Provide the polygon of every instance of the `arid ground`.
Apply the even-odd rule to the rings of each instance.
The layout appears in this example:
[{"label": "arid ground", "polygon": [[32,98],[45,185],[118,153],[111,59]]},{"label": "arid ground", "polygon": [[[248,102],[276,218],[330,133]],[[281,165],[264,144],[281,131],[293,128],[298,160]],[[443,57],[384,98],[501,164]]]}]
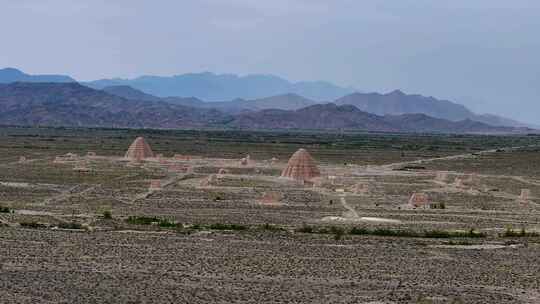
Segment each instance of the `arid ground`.
[{"label": "arid ground", "polygon": [[[0,127],[0,303],[540,303],[540,136],[435,135],[250,132],[24,128]],[[322,177],[313,183],[300,183],[279,177],[289,158],[299,147],[308,150],[319,165]],[[136,136],[143,136],[159,157],[136,163],[124,160],[123,155]],[[408,202],[414,192],[428,198],[416,206]],[[248,163],[239,162],[249,154]]]}]

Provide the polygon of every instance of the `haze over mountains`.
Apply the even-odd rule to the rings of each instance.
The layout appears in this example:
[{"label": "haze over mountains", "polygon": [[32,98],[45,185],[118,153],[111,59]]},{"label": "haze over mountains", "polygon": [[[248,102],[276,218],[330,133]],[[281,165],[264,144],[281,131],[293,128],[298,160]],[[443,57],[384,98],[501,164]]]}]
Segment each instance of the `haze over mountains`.
[{"label": "haze over mountains", "polygon": [[[524,127],[535,127],[511,119],[489,114],[475,114],[464,106],[450,101],[437,99],[433,97],[426,97],[418,94],[408,95],[398,90],[386,94],[372,93],[352,93],[332,101],[338,105],[353,105],[365,112],[381,115],[423,114],[433,117],[452,121],[471,120],[495,126]],[[284,94],[253,100],[236,99],[220,102],[205,102],[197,98],[166,97],[161,100],[171,103],[203,108],[213,108],[233,114],[242,112],[269,109],[295,110],[319,103],[296,94]],[[157,97],[132,88],[128,86],[113,86],[102,89],[108,92],[126,98],[155,101],[161,98]]]},{"label": "haze over mountains", "polygon": [[128,99],[90,88],[77,83],[29,83],[18,82],[7,84],[0,84],[0,125],[100,127],[157,128],[175,129],[180,128],[259,129],[308,129],[331,130],[342,129],[362,131],[405,132],[481,133],[512,133],[525,131],[507,127],[497,127],[477,122],[468,121],[454,122],[434,118],[421,114],[390,116],[380,116],[364,112],[352,105],[316,104],[296,110],[268,110],[252,111],[236,114],[225,113],[215,109],[199,108],[175,104],[164,101],[136,100]]},{"label": "haze over mountains", "polygon": [[12,68],[5,68],[0,70],[0,83],[23,82],[77,82],[73,78],[63,75],[30,75],[23,72],[19,70]]},{"label": "haze over mountains", "polygon": [[[9,83],[2,87],[0,123],[32,125],[56,125],[145,127],[168,128],[205,127],[218,125],[229,127],[275,129],[279,128],[320,129],[345,128],[379,131],[432,132],[499,132],[505,130],[497,127],[523,127],[527,125],[509,119],[493,115],[478,115],[463,106],[449,101],[418,95],[408,95],[398,90],[386,94],[350,92],[346,89],[322,82],[292,84],[275,76],[251,76],[241,77],[206,73],[164,77],[143,76],[132,80],[99,80],[86,84],[101,89],[99,90],[76,84],[64,84],[76,81],[69,76],[55,75],[29,75],[14,69],[2,69],[0,73],[0,83]],[[153,86],[153,91],[166,89],[160,92],[184,92],[179,96],[189,96],[189,92],[211,96],[219,101],[204,100],[198,95],[191,97],[168,96],[160,97],[127,85],[117,83],[133,83],[140,86]],[[253,99],[235,98],[226,99],[229,96],[255,96],[264,92],[277,92],[278,94]],[[286,91],[300,88],[317,98],[312,99]],[[321,103],[322,97],[331,97],[343,93],[348,93]],[[337,107],[320,105],[328,102],[334,102]],[[27,83],[46,82],[35,86]],[[72,117],[62,117],[72,111]],[[102,87],[112,82],[116,85]],[[38,117],[35,113],[42,113],[43,117]]]},{"label": "haze over mountains", "polygon": [[134,100],[130,100],[86,87],[77,83],[18,83],[0,84],[0,124],[7,125],[40,126],[110,127],[147,128],[181,128],[204,127],[228,122],[230,117],[216,110],[210,109],[199,109],[158,101],[158,102]]},{"label": "haze over mountains", "polygon": [[85,84],[92,88],[101,89],[111,86],[126,85],[150,94],[160,97],[176,96],[187,97],[196,97],[206,101],[221,101],[239,98],[246,99],[256,99],[271,96],[291,93],[300,95],[312,100],[323,101],[333,100],[347,94],[354,92],[354,89],[340,87],[327,82],[320,81],[316,82],[301,82],[293,83],[279,77],[271,75],[254,75],[240,76],[229,74],[218,75],[206,72],[204,73],[191,73],[168,77],[150,76],[143,76],[132,79],[108,79],[92,81]]}]

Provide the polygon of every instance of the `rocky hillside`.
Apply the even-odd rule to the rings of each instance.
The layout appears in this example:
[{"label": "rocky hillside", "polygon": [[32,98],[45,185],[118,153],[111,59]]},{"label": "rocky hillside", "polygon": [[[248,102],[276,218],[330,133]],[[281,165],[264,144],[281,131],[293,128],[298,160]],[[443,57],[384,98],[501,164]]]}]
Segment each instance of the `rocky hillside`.
[{"label": "rocky hillside", "polygon": [[161,102],[130,100],[86,87],[76,83],[13,83],[0,85],[0,124],[7,125],[76,126],[99,127],[167,128],[179,128],[200,127],[225,123],[231,120],[231,117],[215,110],[195,108]]},{"label": "rocky hillside", "polygon": [[475,114],[462,105],[453,103],[449,101],[439,100],[432,97],[426,97],[419,95],[408,95],[398,90],[387,94],[371,93],[354,93],[335,100],[335,103],[339,105],[353,105],[363,111],[379,115],[394,115],[420,113],[425,114],[429,116],[451,120],[460,120],[469,118]]},{"label": "rocky hillside", "polygon": [[[0,85],[0,124],[8,125],[53,126],[116,127],[143,128],[227,128],[250,129],[308,129],[331,130],[340,129],[391,132],[433,132],[456,133],[509,133],[521,131],[512,128],[494,127],[470,120],[452,121],[431,117],[424,114],[410,114],[381,116],[365,112],[352,105],[317,104],[293,110],[267,109],[263,110],[243,112],[233,115],[211,108],[199,108],[166,102],[159,98],[155,99],[148,95],[142,95],[125,87],[108,88],[108,91],[134,98],[144,98],[148,100],[138,100],[121,97],[101,90],[92,89],[76,83],[14,83]],[[299,108],[306,100],[294,95],[288,95],[283,98],[299,100],[300,103],[289,103]],[[248,101],[257,104],[276,103],[275,97],[261,101]],[[195,99],[186,99],[196,104],[205,102]]]},{"label": "rocky hillside", "polygon": [[379,115],[423,114],[433,117],[454,121],[468,120],[472,120],[495,126],[524,127],[528,125],[517,121],[491,114],[484,114],[480,115],[473,112],[464,106],[447,100],[442,100],[415,94],[410,95],[398,90],[385,94],[373,93],[357,93],[349,94],[334,101],[339,105],[354,105],[363,111]]},{"label": "rocky hillside", "polygon": [[354,106],[348,105],[340,106],[331,103],[314,105],[294,111],[276,110],[265,110],[257,112],[240,114],[228,125],[236,128],[247,129],[251,128],[262,129],[339,129],[390,132],[428,132],[451,133],[507,133],[520,132],[520,130],[506,127],[495,127],[482,123],[469,120],[457,121],[457,122],[430,117],[424,114],[411,114],[379,116],[362,111]]}]

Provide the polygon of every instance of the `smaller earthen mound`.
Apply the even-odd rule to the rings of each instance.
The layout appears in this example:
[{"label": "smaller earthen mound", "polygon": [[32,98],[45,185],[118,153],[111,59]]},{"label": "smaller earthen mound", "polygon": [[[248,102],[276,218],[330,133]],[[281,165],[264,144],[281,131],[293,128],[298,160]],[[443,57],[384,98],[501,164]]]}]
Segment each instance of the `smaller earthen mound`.
[{"label": "smaller earthen mound", "polygon": [[281,200],[283,199],[283,194],[279,192],[275,191],[267,191],[269,192],[264,192],[261,199],[261,203],[267,205],[274,205],[281,204]]},{"label": "smaller earthen mound", "polygon": [[139,137],[135,139],[135,140],[130,146],[128,150],[125,155],[126,159],[139,161],[148,158],[152,158],[155,156],[154,153],[148,144],[143,137]]},{"label": "smaller earthen mound", "polygon": [[247,157],[241,159],[240,161],[240,165],[245,166],[250,165],[251,162],[250,155],[245,156]]},{"label": "smaller earthen mound", "polygon": [[149,188],[149,190],[160,190],[162,189],[161,182],[160,180],[151,180]]},{"label": "smaller earthen mound", "polygon": [[224,168],[220,168],[218,172],[219,175],[229,174],[229,171],[228,170]]},{"label": "smaller earthen mound", "polygon": [[320,171],[317,165],[314,160],[308,152],[304,149],[300,149],[295,152],[289,160],[286,168],[282,172],[281,177],[289,178],[304,182],[309,181],[315,178],[320,176]]},{"label": "smaller earthen mound", "polygon": [[364,183],[360,183],[353,185],[350,190],[355,194],[357,194],[364,195],[369,193],[370,191],[369,185]]},{"label": "smaller earthen mound", "polygon": [[521,192],[520,197],[519,195],[518,201],[522,203],[527,203],[530,199],[531,193],[530,189],[522,189]]},{"label": "smaller earthen mound", "polygon": [[446,172],[437,172],[437,174],[435,178],[435,180],[439,182],[446,183],[448,179],[448,173]]},{"label": "smaller earthen mound", "polygon": [[413,193],[409,200],[409,204],[410,206],[415,208],[428,206],[430,204],[428,195],[426,193],[416,192],[414,193]]},{"label": "smaller earthen mound", "polygon": [[217,176],[214,174],[212,174],[202,180],[201,179],[200,186],[203,187],[208,187],[212,186],[216,184],[218,180]]}]

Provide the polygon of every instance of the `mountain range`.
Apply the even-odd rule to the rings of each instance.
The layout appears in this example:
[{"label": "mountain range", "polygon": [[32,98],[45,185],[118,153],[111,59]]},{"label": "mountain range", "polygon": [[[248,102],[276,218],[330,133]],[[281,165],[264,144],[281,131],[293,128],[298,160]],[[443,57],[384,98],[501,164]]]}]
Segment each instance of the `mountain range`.
[{"label": "mountain range", "polygon": [[[536,127],[507,118],[489,114],[476,114],[462,105],[453,102],[415,94],[409,95],[397,90],[385,94],[352,92],[352,89],[343,88],[324,82],[309,82],[291,83],[278,77],[267,75],[254,75],[242,77],[231,75],[217,75],[210,73],[201,73],[197,74],[187,74],[169,77],[144,76],[129,80],[123,79],[99,80],[84,84],[113,95],[132,100],[156,102],[161,102],[201,109],[214,109],[229,115],[270,109],[295,110],[325,102],[332,102],[338,105],[352,105],[365,112],[379,115],[424,114],[431,117],[457,122],[467,120],[477,121],[494,126],[523,127]],[[12,68],[0,69],[0,83],[27,82],[51,82],[55,83],[74,82],[72,77],[61,75],[30,75]],[[263,97],[245,98],[239,97],[263,95]],[[210,99],[201,98],[206,96]],[[304,92],[299,94],[294,92]]]},{"label": "mountain range", "polygon": [[102,91],[89,88],[77,83],[13,83],[9,84],[0,84],[0,125],[48,126],[114,127],[141,128],[180,128],[207,127],[216,124],[221,125],[231,120],[229,116],[212,109],[201,109],[171,104],[161,101],[146,101],[125,99]]},{"label": "mountain range", "polygon": [[433,97],[427,97],[416,94],[409,95],[399,90],[396,90],[386,94],[374,93],[353,93],[340,98],[334,101],[337,105],[353,105],[363,111],[375,114],[383,115],[417,114],[419,113],[438,118],[454,121],[464,120],[468,119],[496,126],[525,127],[529,127],[527,124],[495,115],[487,114],[479,115],[474,113],[464,106],[450,101],[437,99]]},{"label": "mountain range", "polygon": [[130,86],[112,86],[103,88],[103,91],[128,99],[154,101],[164,101],[173,104],[195,107],[199,108],[216,109],[231,114],[235,114],[247,111],[254,111],[270,109],[295,110],[312,105],[317,103],[314,101],[292,93],[251,100],[237,98],[230,101],[212,102],[206,102],[194,97],[170,97],[160,98],[135,89]]},{"label": "mountain range", "polygon": [[76,82],[76,80],[68,76],[62,75],[30,75],[23,72],[17,69],[11,68],[0,69],[0,83],[25,82],[62,82],[60,83],[69,82]]},{"label": "mountain range", "polygon": [[269,109],[254,111],[247,111],[236,114],[225,113],[216,109],[200,108],[171,103],[161,100],[139,100],[120,97],[101,90],[96,90],[77,83],[18,83],[0,84],[0,125],[48,126],[109,127],[146,128],[164,128],[168,129],[189,128],[252,129],[317,129],[328,130],[343,129],[365,131],[404,132],[482,133],[505,133],[524,132],[525,130],[506,127],[496,127],[470,120],[454,122],[448,120],[433,118],[423,114],[386,115],[381,116],[365,112],[352,105],[316,104],[294,110]]},{"label": "mountain range", "polygon": [[[386,94],[372,93],[352,93],[337,99],[333,103],[340,105],[353,105],[365,112],[380,115],[423,114],[433,117],[453,121],[472,120],[495,126],[522,127],[537,127],[496,115],[486,114],[476,114],[462,105],[445,100],[440,100],[433,97],[426,97],[418,94],[408,95],[398,90]],[[312,105],[319,103],[296,94],[285,94],[251,100],[239,99],[239,98],[228,101],[216,102],[206,102],[194,97],[187,98],[179,97],[172,97],[160,98],[143,92],[127,86],[112,86],[102,89],[108,92],[126,98],[155,101],[160,100],[172,103],[202,108],[212,108],[229,113],[235,114],[247,111],[254,111],[268,109],[295,110]]]},{"label": "mountain range", "polygon": [[455,122],[431,117],[424,114],[409,114],[381,116],[365,112],[352,105],[337,105],[333,103],[314,105],[293,111],[271,109],[240,114],[228,125],[244,129],[248,128],[263,129],[301,129],[334,130],[338,129],[386,132],[408,132],[423,133],[427,132],[446,133],[508,133],[514,129],[506,127],[495,127],[479,122],[468,120],[459,121]]},{"label": "mountain range", "polygon": [[257,99],[271,96],[291,93],[300,95],[313,100],[322,101],[333,100],[347,94],[354,92],[354,89],[337,86],[327,82],[299,82],[293,83],[279,77],[271,75],[255,75],[239,76],[231,74],[217,74],[207,72],[203,73],[191,73],[168,77],[152,76],[143,76],[132,79],[105,79],[88,82],[84,84],[97,90],[112,86],[125,85],[159,97],[177,96],[184,97],[195,97],[207,101],[217,101],[230,100],[238,98],[245,99]]}]

